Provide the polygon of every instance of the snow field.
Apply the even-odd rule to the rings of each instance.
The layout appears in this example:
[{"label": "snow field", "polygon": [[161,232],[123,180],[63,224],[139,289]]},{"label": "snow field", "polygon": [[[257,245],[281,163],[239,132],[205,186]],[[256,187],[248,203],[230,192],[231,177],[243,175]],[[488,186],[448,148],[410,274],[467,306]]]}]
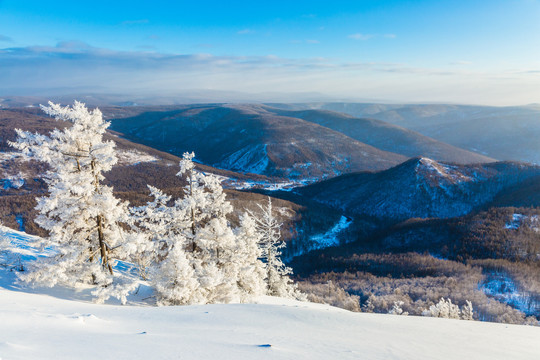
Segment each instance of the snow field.
[{"label": "snow field", "polygon": [[540,328],[469,321],[359,313],[354,313],[324,305],[300,302],[277,298],[263,297],[258,300],[259,304],[242,304],[158,307],[102,305],[58,298],[46,295],[0,289],[0,358],[5,359],[245,359],[493,359],[538,359],[540,352]]}]

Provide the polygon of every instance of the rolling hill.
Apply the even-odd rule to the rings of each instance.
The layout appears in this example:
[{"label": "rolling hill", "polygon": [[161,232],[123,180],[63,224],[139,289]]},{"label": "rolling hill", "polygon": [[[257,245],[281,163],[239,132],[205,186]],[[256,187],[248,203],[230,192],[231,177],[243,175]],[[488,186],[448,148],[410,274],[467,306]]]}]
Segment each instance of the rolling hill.
[{"label": "rolling hill", "polygon": [[[348,114],[355,117],[365,117],[374,118],[418,132],[426,136],[451,145],[500,160],[525,161],[540,164],[540,142],[537,141],[540,136],[540,106],[534,104],[530,105],[502,107],[442,104],[380,104],[358,103],[307,103],[305,104],[295,104],[294,109],[318,109],[335,111]],[[290,110],[291,105],[285,105],[273,104]]]},{"label": "rolling hill", "polygon": [[511,189],[526,180],[535,178],[537,182],[540,175],[540,167],[521,163],[505,162],[471,165],[450,165],[423,158],[414,158],[391,169],[375,173],[368,172],[349,174],[298,189],[298,193],[353,214],[361,214],[400,220],[411,218],[450,217],[464,215],[489,203],[505,189]]},{"label": "rolling hill", "polygon": [[363,170],[379,170],[386,169],[406,160],[406,156],[378,149],[353,139],[341,133],[322,126],[293,117],[281,116],[269,112],[260,106],[250,105],[195,105],[174,110],[145,112],[135,116],[116,118],[114,111],[104,111],[112,120],[112,129],[120,132],[130,139],[179,156],[186,151],[195,151],[198,160],[209,165],[234,171],[301,180],[311,180],[334,176],[344,173]]},{"label": "rolling hill", "polygon": [[439,161],[463,164],[494,162],[494,159],[441,142],[418,133],[390,123],[370,118],[356,118],[350,115],[326,110],[305,110],[289,111],[268,107],[268,111],[285,116],[300,118],[340,132],[354,139],[370,145],[382,150],[393,152],[409,157],[415,157],[424,156]]}]

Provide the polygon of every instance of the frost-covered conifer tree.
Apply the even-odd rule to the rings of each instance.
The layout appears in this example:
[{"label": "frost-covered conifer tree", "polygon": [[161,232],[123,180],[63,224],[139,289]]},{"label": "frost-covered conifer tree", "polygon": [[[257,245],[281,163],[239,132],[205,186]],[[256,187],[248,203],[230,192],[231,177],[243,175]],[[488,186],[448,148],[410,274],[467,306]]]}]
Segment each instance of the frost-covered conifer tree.
[{"label": "frost-covered conifer tree", "polygon": [[136,229],[144,235],[144,244],[140,244],[135,261],[141,268],[148,269],[144,273],[149,279],[156,291],[158,305],[178,305],[200,303],[205,303],[206,299],[202,295],[193,269],[191,256],[185,252],[186,242],[185,231],[190,225],[185,214],[187,209],[176,206],[167,206],[172,198],[153,186],[148,186],[153,199],[144,206],[131,208],[132,219]]},{"label": "frost-covered conifer tree", "polygon": [[130,244],[137,249],[133,251],[132,260],[138,267],[140,275],[145,280],[149,278],[149,268],[164,257],[168,250],[168,246],[166,238],[171,231],[172,213],[171,208],[166,205],[171,200],[171,196],[164,194],[161,190],[149,185],[150,195],[154,199],[143,206],[130,208],[130,223],[135,231],[142,235],[139,242]]},{"label": "frost-covered conifer tree", "polygon": [[173,235],[168,238],[168,242],[173,244],[168,250],[166,256],[152,268],[151,275],[151,283],[156,291],[158,305],[178,305],[203,304],[207,302],[206,293],[200,286],[195,274],[195,270],[192,266],[193,261],[190,255],[182,248],[183,238],[179,235]]},{"label": "frost-covered conifer tree", "polygon": [[240,226],[236,229],[237,245],[237,249],[236,256],[239,263],[238,272],[238,285],[242,291],[243,296],[246,300],[254,296],[266,295],[267,291],[265,264],[260,260],[263,256],[262,249],[259,245],[261,239],[261,235],[257,230],[257,225],[255,219],[246,212],[240,218]]},{"label": "frost-covered conifer tree", "polygon": [[97,109],[89,112],[84,104],[76,101],[72,107],[65,107],[49,102],[49,107],[42,106],[43,111],[56,119],[71,122],[72,126],[63,130],[55,129],[48,136],[17,130],[17,141],[10,144],[20,150],[27,156],[47,163],[50,169],[45,175],[45,181],[48,186],[49,195],[38,199],[36,223],[48,231],[47,245],[54,245],[58,251],[56,256],[39,260],[29,268],[29,272],[20,277],[25,281],[51,286],[59,283],[73,286],[80,283],[99,285],[96,294],[103,300],[112,295],[125,300],[126,293],[133,287],[132,283],[119,284],[113,281],[113,268],[116,259],[127,257],[126,248],[122,246],[130,235],[124,232],[120,224],[126,221],[127,206],[114,197],[112,187],[102,185],[103,173],[110,170],[117,161],[113,141],[103,141],[103,136],[110,123],[103,120],[101,112]]},{"label": "frost-covered conifer tree", "polygon": [[171,198],[155,188],[149,186],[153,200],[144,206],[131,209],[135,227],[144,233],[147,239],[147,244],[153,244],[148,251],[140,253],[138,263],[142,263],[150,269],[149,274],[156,291],[158,304],[167,305],[244,301],[254,296],[266,293],[263,280],[264,271],[262,262],[259,260],[260,252],[258,245],[259,236],[254,226],[254,221],[247,214],[242,217],[241,226],[234,231],[226,218],[233,211],[230,203],[226,201],[224,192],[217,177],[197,171],[193,162],[194,153],[185,153],[180,163],[180,172],[176,175],[185,177],[187,184],[184,189],[184,198],[175,200],[172,206],[168,205]]},{"label": "frost-covered conifer tree", "polygon": [[285,243],[281,240],[281,228],[282,224],[274,215],[271,200],[269,196],[267,206],[258,205],[262,213],[257,216],[254,215],[257,229],[260,234],[261,238],[260,244],[262,252],[262,258],[265,264],[265,271],[266,273],[265,280],[267,284],[267,294],[273,296],[299,298],[300,294],[289,276],[292,272],[291,268],[286,266],[282,261],[280,257],[282,248],[285,247]]},{"label": "frost-covered conifer tree", "polygon": [[185,234],[187,244],[186,251],[190,255],[193,268],[207,303],[240,301],[240,292],[237,284],[238,274],[238,259],[236,255],[236,238],[226,217],[232,212],[232,207],[226,199],[220,181],[216,176],[202,173],[196,170],[193,161],[194,153],[185,153],[180,163],[180,172],[176,175],[186,177],[187,183],[184,192],[184,198],[176,201],[175,208],[185,209],[186,222],[188,223]]}]

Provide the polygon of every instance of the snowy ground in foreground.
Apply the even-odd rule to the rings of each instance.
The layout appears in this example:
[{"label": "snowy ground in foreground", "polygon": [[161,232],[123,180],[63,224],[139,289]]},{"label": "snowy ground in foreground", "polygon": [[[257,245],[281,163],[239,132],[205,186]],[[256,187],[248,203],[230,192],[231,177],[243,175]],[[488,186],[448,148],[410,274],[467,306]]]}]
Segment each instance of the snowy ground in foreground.
[{"label": "snowy ground in foreground", "polygon": [[[0,356],[1,360],[16,359],[258,359],[457,359],[540,359],[540,327],[535,327],[456,320],[376,314],[354,313],[329,306],[268,297],[260,298],[257,304],[240,304],[170,307],[100,305],[90,302],[89,289],[78,291],[60,288],[46,289],[28,289],[14,284],[14,273],[0,266]],[[10,231],[6,234],[16,246],[22,259],[36,256],[35,250],[28,246],[33,238],[23,233]],[[131,304],[142,303],[140,299],[148,295],[148,288],[131,299]]]},{"label": "snowy ground in foreground", "polygon": [[152,307],[101,305],[57,298],[41,294],[34,294],[0,289],[0,355],[2,359],[250,359],[500,359],[537,359],[540,355],[540,328],[533,327],[443,319],[357,313],[353,313],[328,306],[270,298],[262,298],[259,304],[244,304],[168,307]]}]

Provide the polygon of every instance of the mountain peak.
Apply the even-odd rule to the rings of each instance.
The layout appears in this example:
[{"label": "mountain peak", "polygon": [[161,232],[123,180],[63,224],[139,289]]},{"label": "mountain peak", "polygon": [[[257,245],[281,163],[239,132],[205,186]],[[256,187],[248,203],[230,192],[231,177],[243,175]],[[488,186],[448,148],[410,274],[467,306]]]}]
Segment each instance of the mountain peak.
[{"label": "mountain peak", "polygon": [[417,175],[421,175],[430,186],[443,186],[446,184],[451,185],[463,182],[475,181],[475,178],[465,170],[470,170],[466,168],[437,162],[428,158],[421,157],[418,161],[416,168]]}]

